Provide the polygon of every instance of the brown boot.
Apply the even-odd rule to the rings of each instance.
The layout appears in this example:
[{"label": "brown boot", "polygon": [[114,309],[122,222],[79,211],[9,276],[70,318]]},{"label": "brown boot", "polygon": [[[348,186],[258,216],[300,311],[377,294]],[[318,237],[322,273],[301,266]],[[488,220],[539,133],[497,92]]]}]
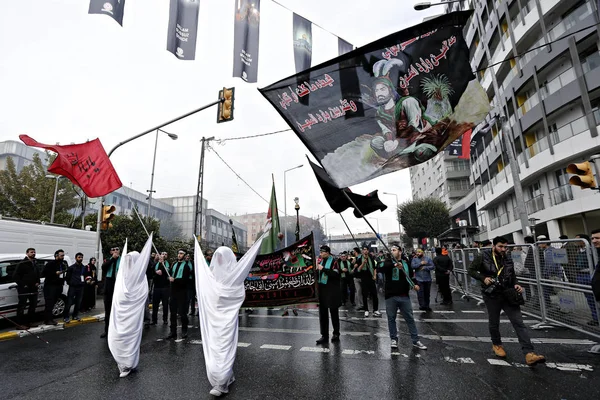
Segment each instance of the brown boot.
[{"label": "brown boot", "polygon": [[546,360],[544,356],[543,355],[539,355],[533,352],[529,352],[531,353],[526,354],[526,364],[529,366],[533,366],[539,363],[544,363]]},{"label": "brown boot", "polygon": [[492,347],[494,352],[497,357],[504,358],[506,357],[506,353],[502,345],[493,345]]}]

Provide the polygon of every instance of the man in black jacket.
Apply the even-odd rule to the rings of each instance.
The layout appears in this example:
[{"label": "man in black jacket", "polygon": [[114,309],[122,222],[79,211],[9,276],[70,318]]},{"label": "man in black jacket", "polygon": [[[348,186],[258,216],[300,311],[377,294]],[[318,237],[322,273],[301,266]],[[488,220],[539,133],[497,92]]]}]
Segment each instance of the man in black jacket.
[{"label": "man in black jacket", "polygon": [[177,317],[179,313],[181,319],[182,329],[182,339],[187,338],[188,325],[187,304],[187,290],[190,283],[190,277],[191,271],[188,262],[184,260],[186,252],[179,249],[177,262],[174,263],[171,269],[169,279],[171,283],[170,300],[170,333],[165,339],[177,339]]},{"label": "man in black jacket", "polygon": [[453,302],[449,284],[450,280],[450,275],[453,270],[453,263],[451,258],[449,257],[448,252],[445,248],[436,248],[436,253],[437,255],[433,260],[435,268],[436,281],[440,292],[443,298],[441,305],[451,305]]},{"label": "man in black jacket", "polygon": [[111,257],[103,263],[102,268],[104,287],[104,299],[105,313],[105,327],[103,332],[100,337],[105,338],[107,337],[110,318],[110,314],[112,306],[112,302],[116,278],[119,268],[121,259],[120,254],[120,247],[113,247],[110,251]]},{"label": "man in black jacket", "polygon": [[152,311],[152,320],[151,325],[156,325],[157,321],[160,304],[162,303],[163,311],[162,320],[163,318],[163,325],[168,325],[169,309],[169,305],[170,285],[167,270],[171,266],[163,255],[156,254],[153,269],[153,288]]},{"label": "man in black jacket", "polygon": [[379,317],[381,316],[378,306],[378,295],[376,285],[376,270],[377,264],[374,258],[369,253],[369,246],[362,246],[362,254],[358,257],[356,259],[353,270],[353,274],[360,277],[361,281],[361,287],[363,304],[365,311],[364,316],[369,317],[368,298],[370,294],[373,304],[373,315]]},{"label": "man in black jacket", "polygon": [[44,289],[43,287],[45,301],[44,324],[57,325],[57,322],[53,318],[53,309],[63,290],[64,282],[63,276],[65,272],[64,263],[64,251],[61,248],[54,253],[54,259],[46,264],[42,272],[42,276],[44,277]]},{"label": "man in black jacket", "polygon": [[[24,327],[32,327],[36,325],[33,322],[35,315],[35,311],[37,304],[38,290],[40,283],[40,275],[36,265],[36,252],[34,248],[28,248],[26,252],[26,257],[17,265],[13,274],[14,281],[17,285],[17,291],[19,299],[17,309],[17,319]],[[25,319],[24,312],[28,302],[28,307],[27,319]]]},{"label": "man in black jacket", "polygon": [[526,327],[524,323],[519,305],[511,305],[506,298],[512,289],[519,293],[523,292],[522,287],[518,284],[511,257],[506,255],[508,241],[502,237],[495,237],[493,241],[493,248],[483,250],[474,260],[469,268],[469,275],[482,282],[482,295],[488,311],[489,327],[494,352],[497,356],[503,358],[507,356],[503,347],[500,332],[500,314],[503,309],[510,321],[516,333],[526,359],[527,365],[532,366],[541,362],[545,362],[545,357],[535,353]]},{"label": "man in black jacket", "polygon": [[84,277],[85,267],[83,263],[83,254],[79,252],[75,256],[76,261],[73,265],[69,266],[66,275],[66,281],[69,286],[66,307],[64,311],[64,322],[67,323],[70,321],[69,316],[72,304],[74,307],[72,316],[74,321],[79,321],[80,319],[78,315],[81,305],[83,295],[84,283]]},{"label": "man in black jacket", "polygon": [[321,338],[316,341],[317,344],[326,344],[329,340],[329,315],[331,315],[333,330],[332,342],[338,342],[340,335],[339,308],[341,303],[340,280],[340,272],[338,263],[333,256],[329,247],[323,244],[320,249],[320,262],[317,266],[318,280],[319,310],[319,317]]},{"label": "man in black jacket", "polygon": [[409,294],[411,289],[417,291],[421,288],[413,283],[414,273],[409,263],[402,259],[402,253],[399,247],[395,245],[391,247],[391,253],[392,257],[387,256],[384,261],[383,266],[379,269],[385,274],[385,295],[386,311],[391,342],[392,349],[398,349],[398,341],[396,321],[396,316],[399,309],[408,327],[412,342],[414,347],[425,351],[427,348],[419,339],[417,328],[414,320],[411,302]]}]

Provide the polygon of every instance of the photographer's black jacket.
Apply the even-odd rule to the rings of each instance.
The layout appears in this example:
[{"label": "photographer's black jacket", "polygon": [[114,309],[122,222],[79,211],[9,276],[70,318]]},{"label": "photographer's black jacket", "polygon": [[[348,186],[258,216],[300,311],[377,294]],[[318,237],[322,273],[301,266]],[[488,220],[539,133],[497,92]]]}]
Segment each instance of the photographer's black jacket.
[{"label": "photographer's black jacket", "polygon": [[[486,277],[497,279],[500,284],[505,288],[512,287],[518,283],[514,269],[512,258],[506,255],[504,256],[495,255],[496,262],[498,266],[497,270],[492,253],[493,249],[485,249],[473,261],[469,268],[469,273],[472,277],[481,281],[483,291],[486,287],[484,281]],[[502,271],[498,277],[498,269],[502,269]]]}]

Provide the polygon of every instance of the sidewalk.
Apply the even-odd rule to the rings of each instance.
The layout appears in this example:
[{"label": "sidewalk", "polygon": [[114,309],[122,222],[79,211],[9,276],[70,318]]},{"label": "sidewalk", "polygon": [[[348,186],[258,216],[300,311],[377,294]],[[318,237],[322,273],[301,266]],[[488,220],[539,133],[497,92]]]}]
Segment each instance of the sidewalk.
[{"label": "sidewalk", "polygon": [[[104,321],[104,304],[102,300],[102,296],[98,296],[96,300],[96,307],[88,312],[79,314],[80,320],[76,321],[71,320],[69,323],[64,323],[61,316],[54,319],[58,322],[58,325],[50,325],[40,324],[39,326],[26,330],[15,329],[14,325],[4,329],[0,329],[0,341],[4,341],[17,338],[29,336],[32,334],[40,335],[38,334],[58,330],[62,330],[80,325]],[[40,313],[36,313],[36,319],[40,318],[42,314]],[[9,319],[14,320],[14,316]]]}]

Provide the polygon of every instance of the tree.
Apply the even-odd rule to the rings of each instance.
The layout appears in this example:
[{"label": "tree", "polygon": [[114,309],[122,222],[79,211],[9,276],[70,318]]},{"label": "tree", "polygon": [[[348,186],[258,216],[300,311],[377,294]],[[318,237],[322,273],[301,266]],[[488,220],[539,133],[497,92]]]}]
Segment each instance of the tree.
[{"label": "tree", "polygon": [[[111,220],[112,227],[105,231],[101,231],[101,238],[103,253],[106,258],[109,254],[109,249],[115,247],[123,248],[126,239],[128,243],[128,251],[141,251],[148,238],[148,236],[136,217],[124,215],[115,215],[115,218]],[[160,222],[154,218],[148,217],[142,217],[144,224],[149,233],[154,232],[153,241],[158,250],[162,251],[168,247],[167,243],[160,235]],[[92,225],[95,226],[96,222]],[[174,255],[170,253],[170,256]]]},{"label": "tree", "polygon": [[438,236],[450,227],[449,216],[449,210],[445,203],[435,198],[426,198],[406,202],[401,204],[398,211],[404,228],[406,233],[409,237],[421,239],[426,237],[431,239]]},{"label": "tree", "polygon": [[[6,170],[0,171],[0,209],[3,215],[10,217],[50,222],[56,180],[46,178],[47,170],[39,156],[34,154],[32,163],[22,168],[20,173],[16,173],[16,167],[11,157],[7,158]],[[73,189],[74,185],[67,178],[59,178],[54,222],[64,224],[72,224],[75,216],[68,211],[78,206],[79,199]],[[48,164],[52,162],[55,156],[49,156]]]},{"label": "tree", "polygon": [[175,223],[171,217],[161,220],[160,225],[160,234],[165,240],[172,241],[178,240],[187,242],[191,241],[187,238],[184,238],[181,227]]},{"label": "tree", "polygon": [[401,241],[405,248],[408,249],[412,249],[414,244],[413,243],[413,239],[405,233],[402,233],[401,237]]}]

